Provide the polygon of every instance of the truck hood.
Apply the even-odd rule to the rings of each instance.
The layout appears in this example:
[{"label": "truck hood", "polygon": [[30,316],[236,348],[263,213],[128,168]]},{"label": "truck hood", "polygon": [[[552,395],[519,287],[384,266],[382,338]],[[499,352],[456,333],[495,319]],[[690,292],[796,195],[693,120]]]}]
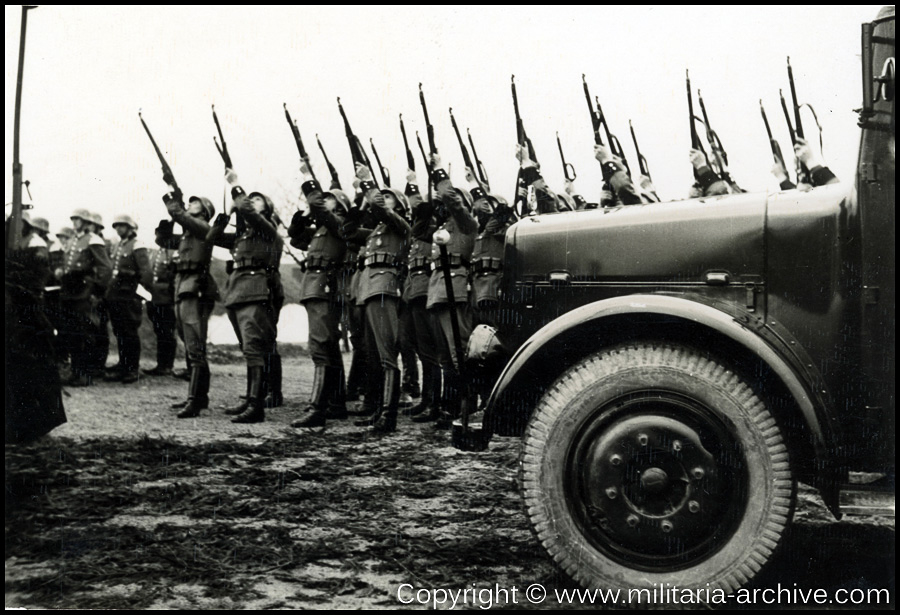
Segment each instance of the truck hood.
[{"label": "truck hood", "polygon": [[567,272],[573,281],[684,283],[702,282],[707,271],[726,271],[733,278],[744,275],[763,275],[765,262],[764,235],[767,193],[754,193],[598,210],[550,214],[523,219],[510,228],[507,235],[506,269],[517,280],[546,281],[551,272]]}]

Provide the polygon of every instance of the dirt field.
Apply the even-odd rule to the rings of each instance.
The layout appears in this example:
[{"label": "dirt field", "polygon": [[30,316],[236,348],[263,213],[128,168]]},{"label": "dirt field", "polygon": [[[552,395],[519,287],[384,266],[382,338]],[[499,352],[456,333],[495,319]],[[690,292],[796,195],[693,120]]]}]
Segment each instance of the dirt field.
[{"label": "dirt field", "polygon": [[[271,411],[263,425],[232,425],[220,411],[244,390],[244,367],[238,363],[213,366],[212,409],[196,420],[177,420],[168,405],[185,395],[187,384],[170,378],[146,378],[131,386],[104,384],[85,389],[69,389],[65,402],[69,422],[35,444],[6,447],[6,606],[40,608],[243,608],[399,608],[398,589],[404,582],[418,588],[520,588],[515,608],[572,608],[554,598],[554,590],[568,588],[530,533],[516,486],[518,440],[496,438],[487,454],[463,453],[450,447],[448,434],[401,419],[397,433],[378,437],[344,420],[317,431],[299,432],[288,427],[311,383],[312,369],[307,358],[298,356],[285,360],[285,396],[290,406]],[[803,487],[792,533],[778,562],[760,582],[760,586],[840,589],[894,588],[894,519],[856,518],[834,521],[814,492]],[[534,582],[546,586],[549,597],[539,605],[530,605],[521,592]]]}]

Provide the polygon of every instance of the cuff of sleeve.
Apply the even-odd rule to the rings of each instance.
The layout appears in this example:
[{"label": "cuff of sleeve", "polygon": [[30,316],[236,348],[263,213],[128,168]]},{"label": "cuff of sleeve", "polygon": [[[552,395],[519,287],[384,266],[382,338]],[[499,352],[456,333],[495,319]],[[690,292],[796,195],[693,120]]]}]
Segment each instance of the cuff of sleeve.
[{"label": "cuff of sleeve", "polygon": [[796,185],[788,179],[786,179],[780,183],[780,186],[781,190],[790,190],[796,188]]},{"label": "cuff of sleeve", "polygon": [[697,169],[697,179],[701,188],[705,191],[709,189],[719,178],[708,166],[704,166]]},{"label": "cuff of sleeve", "polygon": [[419,188],[418,188],[417,184],[413,184],[407,183],[405,190],[405,196],[411,196],[420,194]]},{"label": "cuff of sleeve", "polygon": [[817,166],[810,170],[810,177],[813,186],[819,186],[827,184],[830,181],[836,178],[829,168],[824,166]]},{"label": "cuff of sleeve", "polygon": [[587,203],[583,196],[577,194],[572,197],[575,202],[578,209],[583,209],[587,207]]},{"label": "cuff of sleeve", "polygon": [[608,182],[615,173],[622,170],[619,164],[611,160],[609,160],[601,164],[602,177],[604,181]]},{"label": "cuff of sleeve", "polygon": [[231,190],[231,195],[233,199],[236,199],[246,194],[242,188],[241,186],[234,186]]},{"label": "cuff of sleeve", "polygon": [[441,168],[437,168],[432,172],[431,177],[431,182],[436,186],[441,182],[449,179],[449,175]]},{"label": "cuff of sleeve", "polygon": [[321,192],[322,190],[321,186],[314,178],[303,183],[301,187],[304,196],[308,197],[314,192]]},{"label": "cuff of sleeve", "polygon": [[360,191],[364,194],[371,190],[378,188],[373,181],[369,180],[364,180],[359,183]]},{"label": "cuff of sleeve", "polygon": [[521,169],[521,176],[526,186],[533,184],[536,180],[542,179],[541,175],[537,167],[527,167]]},{"label": "cuff of sleeve", "polygon": [[470,192],[473,202],[486,198],[486,192],[479,186],[477,186],[472,188]]}]

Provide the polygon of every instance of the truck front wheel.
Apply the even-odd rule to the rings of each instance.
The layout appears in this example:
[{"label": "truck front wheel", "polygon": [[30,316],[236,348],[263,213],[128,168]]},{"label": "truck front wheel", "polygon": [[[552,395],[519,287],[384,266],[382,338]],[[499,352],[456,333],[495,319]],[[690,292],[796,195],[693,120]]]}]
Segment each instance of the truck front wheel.
[{"label": "truck front wheel", "polygon": [[660,589],[671,587],[734,591],[755,576],[775,550],[791,517],[796,490],[781,430],[764,403],[741,377],[705,352],[686,346],[648,342],[627,344],[602,351],[578,363],[559,378],[538,403],[525,434],[521,458],[522,484],[527,514],[539,541],[557,564],[576,581],[587,588]]}]

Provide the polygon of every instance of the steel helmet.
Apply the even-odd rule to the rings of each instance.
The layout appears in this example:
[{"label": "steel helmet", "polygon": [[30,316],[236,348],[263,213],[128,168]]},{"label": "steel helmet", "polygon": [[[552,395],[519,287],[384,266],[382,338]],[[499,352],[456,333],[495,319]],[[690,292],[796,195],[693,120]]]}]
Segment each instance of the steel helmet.
[{"label": "steel helmet", "polygon": [[194,202],[200,202],[209,220],[211,220],[215,214],[215,208],[212,202],[208,199],[204,197],[191,196],[188,201],[189,203]]},{"label": "steel helmet", "polygon": [[340,207],[343,208],[343,214],[349,211],[352,205],[351,201],[347,194],[341,190],[337,189],[334,189],[324,193],[324,195],[328,196],[332,196],[337,202]]},{"label": "steel helmet", "polygon": [[91,214],[86,209],[81,208],[74,210],[69,219],[80,219],[86,222],[92,222]]},{"label": "steel helmet", "polygon": [[118,225],[124,225],[129,226],[132,230],[137,231],[138,227],[137,223],[128,215],[119,215],[114,218],[112,225],[113,229]]},{"label": "steel helmet", "polygon": [[409,207],[408,198],[398,189],[390,187],[387,187],[381,190],[382,194],[391,194],[397,203],[398,211],[400,215],[405,217],[409,211]]},{"label": "steel helmet", "polygon": [[89,217],[88,221],[92,222],[94,224],[101,230],[105,227],[102,218],[100,214],[95,212],[91,212],[93,213],[89,213]]}]

